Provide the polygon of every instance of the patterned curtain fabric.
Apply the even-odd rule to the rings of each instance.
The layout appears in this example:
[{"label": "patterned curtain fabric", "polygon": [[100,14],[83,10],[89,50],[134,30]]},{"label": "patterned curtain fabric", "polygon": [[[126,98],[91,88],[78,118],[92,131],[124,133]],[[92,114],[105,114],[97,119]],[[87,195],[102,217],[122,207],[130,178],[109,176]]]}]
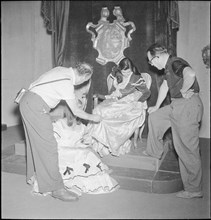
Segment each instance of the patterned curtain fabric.
[{"label": "patterned curtain fabric", "polygon": [[54,31],[52,21],[53,23],[53,16],[54,18],[53,10],[51,10],[51,6],[53,5],[53,1],[42,1],[41,4],[41,14],[43,17],[44,22],[46,29],[50,32]]},{"label": "patterned curtain fabric", "polygon": [[45,26],[46,26],[48,33],[49,31],[52,35],[52,49],[53,57],[52,55],[53,66],[63,66],[65,57],[66,43],[67,39],[66,36],[68,28],[69,16],[69,9],[70,1],[42,1],[41,8],[41,13],[43,17]]}]

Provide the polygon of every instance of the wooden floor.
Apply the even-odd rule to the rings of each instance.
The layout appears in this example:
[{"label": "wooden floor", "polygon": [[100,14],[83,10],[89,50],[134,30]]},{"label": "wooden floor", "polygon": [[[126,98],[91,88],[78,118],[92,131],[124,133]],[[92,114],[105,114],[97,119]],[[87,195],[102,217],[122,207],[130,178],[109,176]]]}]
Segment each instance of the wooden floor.
[{"label": "wooden floor", "polygon": [[[138,142],[138,149],[131,148],[131,152],[126,155],[123,155],[119,157],[115,157],[110,155],[102,158],[102,161],[108,165],[113,171],[111,174],[119,183],[121,188],[136,191],[146,192],[153,193],[169,193],[176,192],[182,189],[183,187],[179,171],[179,168],[177,158],[175,152],[171,150],[168,150],[162,160],[159,160],[155,158],[145,156],[142,152],[146,147],[146,139],[142,139],[144,140]],[[10,127],[6,130],[2,132],[2,170],[6,172],[12,173],[16,173],[22,175],[26,175],[26,163],[24,138],[24,134],[22,126],[13,126],[15,127]],[[17,145],[21,149],[18,151],[23,153],[17,153]]]}]

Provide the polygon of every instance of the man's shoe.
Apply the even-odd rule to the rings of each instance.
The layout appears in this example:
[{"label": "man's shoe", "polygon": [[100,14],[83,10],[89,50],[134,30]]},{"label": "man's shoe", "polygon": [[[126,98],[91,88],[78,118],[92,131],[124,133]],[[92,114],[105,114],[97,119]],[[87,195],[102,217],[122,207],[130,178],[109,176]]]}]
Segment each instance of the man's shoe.
[{"label": "man's shoe", "polygon": [[77,195],[77,194],[74,193],[66,190],[66,189],[63,188],[52,192],[51,195],[53,197],[57,199],[59,199],[63,201],[77,201],[79,199]]},{"label": "man's shoe", "polygon": [[190,199],[193,198],[202,198],[203,196],[202,192],[194,192],[182,191],[176,194],[176,196],[180,198]]}]

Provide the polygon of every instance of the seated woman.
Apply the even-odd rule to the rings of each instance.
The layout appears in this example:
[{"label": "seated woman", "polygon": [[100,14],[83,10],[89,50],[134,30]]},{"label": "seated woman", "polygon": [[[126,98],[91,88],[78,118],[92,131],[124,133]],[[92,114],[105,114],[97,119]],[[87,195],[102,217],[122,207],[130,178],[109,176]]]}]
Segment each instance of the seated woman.
[{"label": "seated woman", "polygon": [[[65,103],[61,102],[51,114],[53,125],[54,135],[58,144],[59,165],[59,169],[63,179],[65,187],[70,191],[78,195],[79,197],[83,193],[95,194],[112,192],[119,188],[118,183],[108,174],[112,171],[103,163],[102,163],[98,155],[93,150],[91,145],[92,143],[92,138],[88,134],[87,127],[76,118]],[[76,92],[82,108],[85,108],[86,102],[81,101],[86,94],[84,88],[81,90]],[[35,177],[33,177],[33,193],[40,194],[37,183]]]},{"label": "seated woman", "polygon": [[96,151],[102,156],[106,155],[110,153],[116,156],[130,152],[131,142],[130,138],[137,128],[139,128],[144,123],[145,119],[147,105],[146,102],[151,93],[147,87],[144,79],[132,62],[129,58],[123,58],[120,62],[117,68],[114,68],[111,74],[111,78],[113,78],[113,82],[109,90],[110,90],[109,95],[105,96],[105,100],[99,104],[94,108],[93,112],[101,115],[103,119],[99,124],[89,123],[88,126],[90,130],[90,134],[94,140],[93,146],[95,151]]}]

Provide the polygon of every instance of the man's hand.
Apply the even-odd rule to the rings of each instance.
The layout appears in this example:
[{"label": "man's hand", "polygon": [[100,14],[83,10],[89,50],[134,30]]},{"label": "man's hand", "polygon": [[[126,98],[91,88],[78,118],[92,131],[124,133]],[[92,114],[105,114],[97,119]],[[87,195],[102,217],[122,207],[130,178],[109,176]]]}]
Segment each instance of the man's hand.
[{"label": "man's hand", "polygon": [[188,99],[191,97],[192,97],[193,93],[194,95],[194,90],[192,89],[187,90],[186,92],[182,92],[181,90],[181,93],[183,97],[183,98]]},{"label": "man's hand", "polygon": [[151,113],[156,111],[158,108],[157,106],[153,106],[148,108],[148,113],[151,114]]}]

